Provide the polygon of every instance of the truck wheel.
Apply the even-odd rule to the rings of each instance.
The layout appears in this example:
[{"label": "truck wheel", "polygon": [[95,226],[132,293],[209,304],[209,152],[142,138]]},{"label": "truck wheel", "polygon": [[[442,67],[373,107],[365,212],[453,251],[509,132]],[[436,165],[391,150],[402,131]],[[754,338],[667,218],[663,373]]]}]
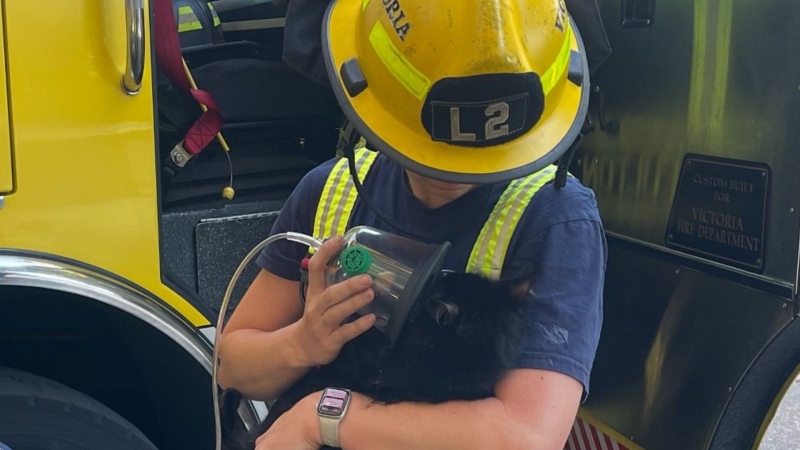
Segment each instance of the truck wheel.
[{"label": "truck wheel", "polygon": [[158,450],[155,446],[134,426],[112,410],[95,400],[79,392],[45,378],[15,369],[0,367],[0,440],[13,450],[46,450],[50,449],[77,450]]}]

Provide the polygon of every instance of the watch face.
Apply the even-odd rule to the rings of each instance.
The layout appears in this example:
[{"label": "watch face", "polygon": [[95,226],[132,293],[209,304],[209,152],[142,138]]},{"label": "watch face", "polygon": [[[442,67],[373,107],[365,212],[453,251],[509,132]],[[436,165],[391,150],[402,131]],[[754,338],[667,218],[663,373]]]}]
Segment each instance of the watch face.
[{"label": "watch face", "polygon": [[350,392],[346,390],[338,389],[328,388],[323,391],[322,396],[317,408],[319,414],[334,417],[339,417],[343,415],[346,405],[349,400]]}]

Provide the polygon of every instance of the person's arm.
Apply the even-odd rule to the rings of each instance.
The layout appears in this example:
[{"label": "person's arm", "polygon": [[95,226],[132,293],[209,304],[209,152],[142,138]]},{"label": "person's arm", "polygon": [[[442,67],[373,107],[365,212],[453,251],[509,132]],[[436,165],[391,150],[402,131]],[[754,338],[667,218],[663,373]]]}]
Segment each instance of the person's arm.
[{"label": "person's arm", "polygon": [[[389,405],[371,404],[368,398],[354,392],[350,407],[339,427],[339,437],[343,450],[442,450],[455,449],[462,450],[479,449],[562,450],[575,418],[583,389],[581,384],[573,378],[557,372],[533,369],[516,369],[509,372],[496,386],[496,397],[474,401],[453,401],[440,404],[404,403]],[[291,410],[280,417],[267,433],[257,440],[256,450],[279,448],[289,450],[302,450],[317,449],[321,444],[319,425],[314,406],[321,393],[314,393],[304,398]]]},{"label": "person's arm", "polygon": [[412,449],[426,450],[471,449],[515,449],[536,450],[545,449],[562,450],[576,415],[582,392],[582,385],[572,378],[556,372],[531,369],[518,369],[509,372],[496,387],[496,397],[477,401],[450,402],[437,405],[403,403],[389,406],[369,405],[363,396],[358,396],[340,425],[340,437],[343,448],[350,450],[369,449],[373,450]]},{"label": "person's arm", "polygon": [[227,324],[220,340],[220,363],[218,375],[219,384],[225,388],[234,388],[247,398],[268,400],[275,398],[303,375],[309,368],[332,361],[346,342],[370,328],[374,323],[374,315],[369,315],[340,326],[344,320],[372,300],[371,280],[368,276],[355,277],[326,289],[323,277],[325,263],[342,244],[341,238],[334,238],[323,244],[310,261],[310,278],[305,309],[298,298],[298,282],[287,280],[263,270],[252,283]]},{"label": "person's arm", "polygon": [[276,397],[307,371],[310,366],[300,360],[300,353],[295,348],[289,325],[295,323],[302,313],[302,305],[297,298],[298,283],[281,278],[262,269],[238,305],[225,328],[220,343],[220,362],[218,380],[221,387],[238,389],[245,397],[267,400]]}]

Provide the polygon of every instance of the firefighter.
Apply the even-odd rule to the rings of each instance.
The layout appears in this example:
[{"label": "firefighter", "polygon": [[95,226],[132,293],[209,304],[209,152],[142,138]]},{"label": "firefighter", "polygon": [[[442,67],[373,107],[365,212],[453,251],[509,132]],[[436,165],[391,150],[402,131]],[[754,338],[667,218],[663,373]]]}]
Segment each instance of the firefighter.
[{"label": "firefighter", "polygon": [[[583,44],[561,0],[478,0],[457,3],[443,0],[334,0],[324,16],[323,49],[325,66],[341,108],[366,146],[350,152],[356,139],[342,138],[350,157],[328,161],[311,171],[293,191],[271,232],[295,231],[320,237],[340,236],[349,226],[366,225],[430,243],[451,242],[443,269],[478,273],[522,286],[525,335],[514,365],[495,387],[495,396],[484,400],[421,404],[371,405],[365,395],[335,387],[307,396],[286,413],[257,441],[257,449],[316,449],[325,444],[348,449],[449,449],[493,448],[562,449],[581,403],[589,391],[589,377],[601,329],[606,243],[593,192],[551,164],[566,157],[578,137],[587,112],[589,82]],[[333,361],[345,343],[374,326],[374,315],[344,321],[372,300],[371,278],[358,276],[326,288],[323,276],[327,259],[343,244],[340,237],[326,241],[311,260],[305,306],[298,300],[299,264],[307,249],[285,240],[267,247],[258,260],[261,270],[228,323],[220,343],[219,383],[256,400],[276,398],[311,368]],[[321,413],[316,406],[320,401],[331,408]]]}]

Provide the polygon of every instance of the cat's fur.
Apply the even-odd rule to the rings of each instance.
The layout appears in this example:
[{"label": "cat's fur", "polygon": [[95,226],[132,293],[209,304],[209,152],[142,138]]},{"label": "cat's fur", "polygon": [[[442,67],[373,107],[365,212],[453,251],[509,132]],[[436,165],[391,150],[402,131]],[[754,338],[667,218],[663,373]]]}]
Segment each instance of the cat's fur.
[{"label": "cat's fur", "polygon": [[[421,299],[393,348],[381,332],[373,328],[345,345],[337,358],[331,364],[313,369],[276,400],[264,422],[251,431],[248,438],[225,438],[227,450],[252,449],[255,438],[263,434],[279,416],[308,394],[329,387],[347,388],[366,395],[381,404],[405,401],[437,403],[453,400],[468,400],[484,398],[493,395],[493,387],[508,367],[517,347],[519,336],[519,306],[507,285],[485,279],[476,275],[450,273],[438,280],[431,289],[427,298]],[[238,396],[229,392],[226,397],[228,402],[238,403]]]}]

